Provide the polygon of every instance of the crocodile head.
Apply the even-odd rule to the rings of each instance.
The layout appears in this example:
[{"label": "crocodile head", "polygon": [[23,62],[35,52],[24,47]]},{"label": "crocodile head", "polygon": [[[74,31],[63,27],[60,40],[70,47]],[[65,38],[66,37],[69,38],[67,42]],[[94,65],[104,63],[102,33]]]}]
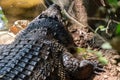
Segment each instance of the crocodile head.
[{"label": "crocodile head", "polygon": [[43,18],[52,18],[56,20],[60,20],[61,22],[61,11],[60,7],[56,4],[51,5],[47,10],[46,10],[42,12],[40,16],[38,16],[38,19]]},{"label": "crocodile head", "polygon": [[[35,31],[36,32],[34,37],[38,38],[40,38],[36,36],[48,37],[50,34],[52,37],[52,38],[59,42],[61,44],[65,46],[66,47],[72,47],[70,46],[74,44],[73,39],[69,32],[65,27],[63,24],[62,20],[60,19],[62,19],[61,10],[59,6],[55,4],[52,5],[47,9],[43,12],[29,24],[25,32],[25,34],[22,34],[25,36],[26,34],[29,35],[28,38],[29,36],[32,37],[30,32],[34,31],[34,30],[38,30],[36,31],[38,32]],[[47,31],[46,31],[43,29],[47,29]],[[47,32],[47,34],[42,34],[45,33],[46,33]]]},{"label": "crocodile head", "polygon": [[[38,19],[44,18],[48,18],[53,20],[53,24],[55,25],[51,26],[48,26],[50,27],[46,26],[50,29],[51,29],[51,34],[52,32],[53,36],[57,41],[65,46],[70,48],[74,45],[75,46],[73,39],[66,27],[64,26],[62,20],[63,22],[62,17],[60,5],[59,7],[57,4],[52,4],[54,5],[51,5],[48,9],[43,12],[42,12],[40,16],[38,16]],[[45,25],[44,27],[46,27]]]}]

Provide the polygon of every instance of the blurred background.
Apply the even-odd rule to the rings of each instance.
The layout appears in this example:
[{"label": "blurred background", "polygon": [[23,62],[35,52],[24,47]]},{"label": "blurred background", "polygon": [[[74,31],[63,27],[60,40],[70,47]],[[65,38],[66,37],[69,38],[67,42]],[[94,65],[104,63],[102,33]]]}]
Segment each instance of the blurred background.
[{"label": "blurred background", "polygon": [[24,20],[22,19],[26,20],[24,19],[29,20],[31,20],[37,16],[39,14],[40,14],[41,11],[45,10],[46,7],[44,3],[44,0],[0,0],[0,5],[2,9],[2,10],[4,13],[4,14],[8,20],[8,26],[12,26],[13,23],[17,20],[22,20],[20,19]]}]

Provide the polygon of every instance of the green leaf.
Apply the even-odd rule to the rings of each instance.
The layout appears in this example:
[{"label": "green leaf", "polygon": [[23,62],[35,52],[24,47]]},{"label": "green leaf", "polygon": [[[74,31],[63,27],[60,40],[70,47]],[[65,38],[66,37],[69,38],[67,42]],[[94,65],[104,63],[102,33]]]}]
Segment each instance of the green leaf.
[{"label": "green leaf", "polygon": [[118,36],[120,36],[120,25],[119,23],[116,27],[115,35]]},{"label": "green leaf", "polygon": [[99,57],[98,59],[101,64],[103,65],[107,65],[108,64],[108,60],[104,57]]},{"label": "green leaf", "polygon": [[112,47],[109,42],[104,42],[106,43],[103,43],[101,47],[104,49],[112,49]]},{"label": "green leaf", "polygon": [[118,0],[107,0],[109,4],[113,7],[118,7]]},{"label": "green leaf", "polygon": [[3,12],[1,6],[0,9],[0,16],[1,20],[5,23],[5,26],[7,26],[8,21]]},{"label": "green leaf", "polygon": [[77,47],[76,50],[77,53],[85,52],[87,50],[84,48]]},{"label": "green leaf", "polygon": [[1,7],[0,8],[0,16],[4,14]]},{"label": "green leaf", "polygon": [[95,56],[102,57],[103,56],[101,52],[100,51],[95,53],[97,55]]},{"label": "green leaf", "polygon": [[118,0],[109,0],[107,1],[111,4],[112,3],[117,4]]},{"label": "green leaf", "polygon": [[106,29],[105,26],[101,25],[100,25],[96,28],[95,32],[96,34],[98,30],[103,31],[107,30]]}]

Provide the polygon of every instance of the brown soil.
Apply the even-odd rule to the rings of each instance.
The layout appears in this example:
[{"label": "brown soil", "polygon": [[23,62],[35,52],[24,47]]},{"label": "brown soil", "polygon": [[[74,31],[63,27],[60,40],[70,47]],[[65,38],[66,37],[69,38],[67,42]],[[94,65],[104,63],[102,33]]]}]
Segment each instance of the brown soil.
[{"label": "brown soil", "polygon": [[[118,52],[114,50],[105,50],[100,48],[102,43],[104,42],[97,36],[94,35],[97,35],[92,32],[88,30],[91,30],[87,27],[84,27],[76,24],[74,23],[69,29],[73,36],[75,42],[77,46],[82,47],[88,49],[86,48],[91,48],[92,50],[96,50],[101,51],[104,56],[108,61],[108,64],[105,66],[104,67],[105,72],[100,73],[100,75],[96,75],[94,79],[92,80],[120,80],[120,56]],[[87,20],[89,19],[87,19],[89,15],[88,13],[90,12],[88,10],[87,12],[84,6],[88,6],[84,3],[84,4],[83,6],[83,1],[81,0],[73,0],[75,1],[74,10],[76,11],[75,14],[76,17],[78,21],[85,25],[88,25]],[[99,0],[95,2],[101,3],[98,1],[102,1],[103,0]],[[89,1],[95,1],[93,0],[86,0]],[[95,8],[95,6],[93,9],[93,13]],[[95,39],[93,42],[94,37]],[[89,7],[91,7],[90,5]],[[92,57],[91,58],[92,60]]]},{"label": "brown soil", "polygon": [[[101,39],[95,40],[94,39],[94,44],[92,39],[96,37],[93,36],[95,35],[93,32],[89,31],[89,28],[87,26],[88,25],[87,20],[88,16],[84,6],[82,0],[73,0],[75,1],[74,12],[75,10],[74,15],[72,12],[72,16],[76,16],[77,20],[86,26],[86,27],[83,27],[76,24],[77,23],[71,22],[73,23],[69,29],[73,37],[75,42],[78,47],[87,48],[85,49],[90,48],[93,50],[96,50],[101,51],[105,58],[109,61],[107,65],[105,66],[104,67],[105,72],[100,73],[100,75],[96,75],[94,79],[92,80],[120,80],[120,55],[114,50],[104,50],[100,48],[101,43],[103,43]],[[14,37],[11,37],[11,36],[7,34],[3,34],[2,37],[0,34],[0,44],[9,43],[13,40],[14,40]],[[79,55],[81,56],[81,54],[77,54]],[[77,56],[80,58],[81,58],[81,57]],[[93,0],[89,0],[91,1]],[[92,57],[91,58],[92,60]]]}]

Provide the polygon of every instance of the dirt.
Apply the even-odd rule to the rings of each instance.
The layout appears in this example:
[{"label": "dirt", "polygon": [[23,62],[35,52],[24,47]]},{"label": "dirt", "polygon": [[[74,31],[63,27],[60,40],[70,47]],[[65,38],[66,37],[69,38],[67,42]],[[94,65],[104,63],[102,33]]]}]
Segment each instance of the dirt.
[{"label": "dirt", "polygon": [[[108,64],[103,67],[105,71],[106,72],[103,72],[98,75],[97,74],[93,80],[120,80],[120,56],[118,52],[114,50],[108,50],[100,49],[95,47],[90,49],[94,50],[101,51],[104,56],[108,61]],[[73,36],[76,44],[80,47],[88,49],[86,48],[90,48],[91,45],[91,47],[95,46],[90,44],[86,41],[89,41],[93,35],[91,32],[91,34],[89,33],[83,32],[83,30],[79,29],[79,26],[77,30],[76,28],[76,32],[75,30],[74,33],[72,33]],[[80,56],[82,55],[78,53],[78,55],[76,56]],[[102,44],[97,43],[100,45]],[[82,57],[77,57],[79,58],[80,58]],[[98,61],[97,58],[96,60]],[[84,39],[83,37],[84,35]],[[91,57],[90,59],[92,59]],[[89,54],[88,55],[89,57]]]},{"label": "dirt", "polygon": [[[87,11],[86,10],[84,6],[86,6],[86,4],[83,5],[83,1],[81,0],[74,0],[75,2],[74,8],[76,12],[75,11],[76,18],[79,22],[87,26],[88,27],[82,27],[84,26],[76,25],[75,23],[72,25],[73,26],[69,28],[70,31],[73,36],[75,42],[78,47],[80,47],[88,49],[88,48],[94,50],[101,51],[103,56],[108,60],[108,64],[103,67],[105,71],[105,72],[100,73],[100,74],[95,76],[93,80],[120,80],[120,54],[116,51],[111,49],[109,50],[102,49],[101,46],[103,43],[103,41],[98,37],[100,36],[96,36],[96,34],[91,31],[88,25],[87,19],[88,21],[88,16],[89,16]],[[80,55],[82,54],[78,54],[78,56]],[[89,1],[90,1],[90,0],[86,0]],[[102,0],[98,0],[100,1]],[[100,3],[99,1],[98,3]],[[107,37],[106,35],[105,37]],[[93,1],[95,0],[92,0]],[[94,8],[95,10],[95,7]],[[94,13],[94,10],[93,11]]]},{"label": "dirt", "polygon": [[[73,24],[69,27],[68,27],[74,39],[74,41],[78,47],[79,47],[83,48],[88,49],[88,48],[94,50],[101,51],[104,57],[108,60],[108,64],[104,66],[103,67],[105,71],[105,72],[100,73],[100,74],[95,76],[93,80],[120,80],[120,56],[118,52],[114,50],[107,50],[101,49],[101,44],[104,42],[98,37],[99,36],[95,37],[95,34],[91,31],[90,30],[88,27],[88,22],[87,24],[88,17],[87,13],[83,4],[82,0],[73,0],[76,2],[73,2],[77,5],[74,5],[74,12],[75,10],[74,14],[72,12],[72,16],[74,15],[79,22],[80,22],[86,26],[86,27],[81,26],[76,24],[76,23],[71,21],[72,23]],[[12,36],[6,33],[1,35],[0,36],[0,44],[3,44],[12,42],[13,39],[14,41],[14,37],[10,37]],[[79,56],[81,56],[82,55],[78,53],[78,56],[78,58],[82,58],[80,57]],[[92,60],[92,57],[89,58]],[[95,59],[94,57],[93,60]],[[85,53],[87,53],[86,51]]]},{"label": "dirt", "polygon": [[[95,49],[90,48],[93,50],[97,50],[102,52],[105,58],[109,61],[108,64],[103,67],[105,71],[105,72],[100,73],[100,74],[95,76],[93,80],[120,80],[120,62],[116,62],[119,61],[120,61],[119,58],[120,60],[120,55],[114,50],[106,50],[94,48]],[[94,45],[90,45],[88,42],[87,44],[88,39],[89,41],[93,35],[94,34],[90,33],[92,34],[84,32],[83,30],[79,29],[79,27],[72,27],[72,31],[74,32],[71,32],[73,36],[75,42],[79,47],[86,48],[86,49],[91,46],[92,46]],[[14,40],[15,34],[14,37],[11,35],[14,35],[10,33],[5,31],[4,33],[1,33],[0,40],[0,44],[8,44],[10,43]],[[84,52],[84,53],[80,54],[78,52],[78,58],[81,58],[81,55],[83,55],[85,53],[87,54],[89,56],[87,52]],[[91,61],[91,59],[93,58],[89,57]],[[94,56],[93,54],[92,56]],[[88,36],[89,35],[91,36]]]}]

